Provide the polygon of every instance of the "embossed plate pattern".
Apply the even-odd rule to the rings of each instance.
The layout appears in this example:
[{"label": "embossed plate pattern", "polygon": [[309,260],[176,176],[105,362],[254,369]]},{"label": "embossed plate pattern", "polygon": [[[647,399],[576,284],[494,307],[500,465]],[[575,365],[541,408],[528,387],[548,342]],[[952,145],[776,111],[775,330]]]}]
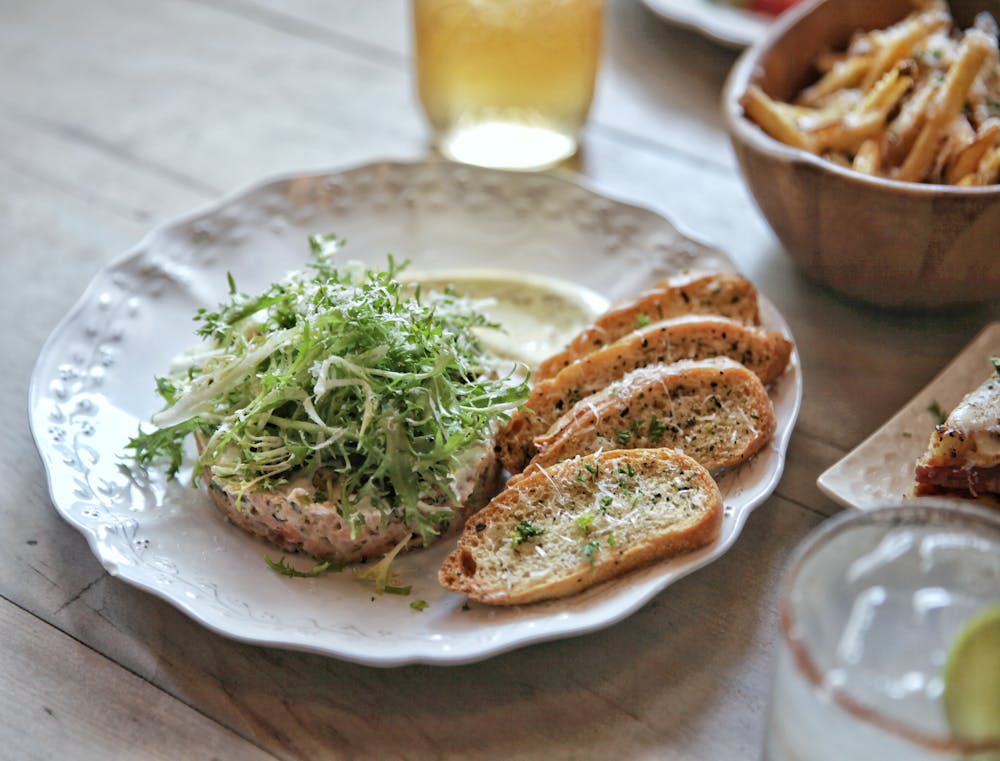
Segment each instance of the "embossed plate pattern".
[{"label": "embossed plate pattern", "polygon": [[1000,355],[1000,323],[992,323],[982,330],[950,364],[894,416],[862,443],[821,475],[817,481],[819,488],[832,499],[844,506],[863,510],[907,497],[913,485],[915,462],[925,451],[931,433],[938,420],[933,408],[938,407],[945,412],[950,411],[964,396],[982,383],[991,373],[990,357]]},{"label": "embossed plate pattern", "polygon": [[[83,533],[109,573],[162,597],[214,631],[248,642],[313,651],[379,667],[417,662],[448,664],[473,661],[526,644],[596,630],[629,615],[672,582],[720,556],[735,541],[750,511],[775,489],[802,394],[798,358],[772,391],[780,427],[770,448],[747,466],[722,479],[726,508],[722,538],[711,548],[642,570],[570,600],[508,610],[463,605],[465,599],[438,588],[435,574],[450,542],[401,557],[394,566],[413,590],[409,597],[389,595],[372,599],[371,587],[347,571],[315,579],[288,579],[268,570],[261,556],[278,554],[224,522],[204,494],[187,486],[190,469],[172,483],[153,473],[148,480],[127,476],[119,467],[123,444],[160,405],[151,380],[167,368],[171,358],[194,342],[192,314],[225,298],[229,271],[243,291],[252,292],[307,261],[307,235],[330,231],[348,239],[345,256],[384,266],[386,252],[411,259],[415,268],[502,267],[575,280],[614,300],[661,275],[693,267],[732,269],[725,256],[685,237],[659,215],[609,199],[561,176],[511,174],[438,163],[378,163],[340,172],[281,178],[258,185],[193,215],[153,231],[132,251],[100,272],[42,349],[32,380],[29,412],[33,433],[48,472],[53,502],[63,517]],[[766,324],[787,331],[787,327],[771,304],[764,302]],[[421,613],[408,605],[417,598],[429,603]]]}]

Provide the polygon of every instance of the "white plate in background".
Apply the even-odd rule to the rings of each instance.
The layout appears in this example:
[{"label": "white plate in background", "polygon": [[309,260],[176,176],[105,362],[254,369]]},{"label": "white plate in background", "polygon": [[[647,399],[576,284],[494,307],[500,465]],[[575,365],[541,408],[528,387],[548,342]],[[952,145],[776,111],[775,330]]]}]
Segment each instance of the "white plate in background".
[{"label": "white plate in background", "polygon": [[774,17],[749,11],[723,2],[713,2],[709,0],[643,0],[644,4],[657,15],[672,24],[693,30],[712,40],[729,47],[742,48],[752,45],[764,35],[774,21]]},{"label": "white plate in background", "polygon": [[[779,427],[770,446],[751,462],[721,479],[726,511],[720,539],[710,547],[641,570],[567,600],[502,610],[471,604],[438,586],[435,573],[454,540],[399,557],[393,566],[412,595],[373,597],[371,586],[346,571],[314,579],[288,579],[267,568],[262,556],[281,554],[225,522],[206,495],[181,480],[167,483],[158,473],[138,480],[119,469],[125,443],[160,406],[153,377],[165,373],[173,356],[195,343],[192,318],[199,307],[215,307],[228,293],[227,271],[243,292],[254,292],[308,261],[307,235],[332,232],[347,239],[344,257],[384,266],[387,252],[412,260],[414,269],[504,268],[572,280],[614,300],[670,273],[693,268],[733,269],[726,256],[686,237],[654,212],[615,201],[559,175],[507,173],[433,162],[415,164],[378,163],[344,171],[280,178],[262,183],[152,232],[124,257],[101,270],[43,347],[33,375],[28,405],[32,431],[47,471],[54,506],[82,534],[109,573],[163,598],[214,631],[250,643],[307,650],[370,665],[389,666],[415,662],[449,664],[474,661],[527,644],[597,630],[626,617],[678,579],[721,556],[737,538],[750,512],[776,488],[801,399],[801,376],[797,355],[772,392]],[[770,303],[761,299],[766,326],[788,332],[788,326]],[[415,599],[429,603],[423,612],[409,607]]]}]

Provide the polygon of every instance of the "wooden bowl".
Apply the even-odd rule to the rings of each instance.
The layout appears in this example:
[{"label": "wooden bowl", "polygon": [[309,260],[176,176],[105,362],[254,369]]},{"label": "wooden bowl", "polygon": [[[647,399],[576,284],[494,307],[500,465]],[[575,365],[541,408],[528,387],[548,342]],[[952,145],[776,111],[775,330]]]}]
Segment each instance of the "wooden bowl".
[{"label": "wooden bowl", "polygon": [[[743,54],[729,75],[723,93],[724,116],[742,172],[759,208],[786,249],[808,277],[846,296],[891,308],[942,308],[1000,298],[1000,185],[973,188],[902,182],[879,178],[841,167],[805,151],[777,142],[744,116],[739,100],[753,82],[773,98],[788,100],[817,76],[811,62],[824,48],[843,49],[854,30],[889,27],[912,10],[911,0],[813,0],[785,15],[764,39]],[[979,10],[991,10],[1000,20],[1000,0],[952,0],[952,11],[959,28],[966,29]]]}]

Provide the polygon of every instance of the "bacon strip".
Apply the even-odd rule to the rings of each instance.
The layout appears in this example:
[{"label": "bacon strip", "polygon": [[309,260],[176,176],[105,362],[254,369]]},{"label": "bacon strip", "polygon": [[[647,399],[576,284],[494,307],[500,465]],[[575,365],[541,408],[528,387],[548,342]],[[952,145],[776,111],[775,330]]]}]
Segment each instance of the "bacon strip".
[{"label": "bacon strip", "polygon": [[1000,466],[990,468],[972,467],[937,467],[922,465],[917,465],[915,474],[916,480],[919,484],[931,485],[950,490],[967,491],[973,494],[991,493],[1000,495]]}]

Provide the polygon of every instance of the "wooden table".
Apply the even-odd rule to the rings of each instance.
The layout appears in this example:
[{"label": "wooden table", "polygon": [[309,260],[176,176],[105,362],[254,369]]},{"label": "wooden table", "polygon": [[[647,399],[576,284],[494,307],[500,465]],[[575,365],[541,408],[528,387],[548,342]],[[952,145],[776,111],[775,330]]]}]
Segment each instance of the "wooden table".
[{"label": "wooden table", "polygon": [[772,237],[741,181],[719,117],[718,95],[735,53],[665,24],[634,0],[609,0],[606,55],[577,171],[610,193],[654,208],[727,252],[784,313],[797,339],[804,373],[805,399],[780,487],[752,516],[740,540],[725,557],[670,588],[632,617],[599,633],[525,648],[472,666],[375,669],[314,655],[243,645],[208,632],[169,605],[110,577],[51,505],[42,466],[27,429],[25,403],[30,372],[43,341],[98,269],[135,243],[149,228],[268,173],[427,155],[428,132],[414,99],[407,4],[401,0],[101,0],[7,0],[0,12],[0,248],[7,290],[1,304],[9,368],[2,375],[4,516],[0,613],[0,758],[79,758],[626,759],[754,759],[761,743],[775,636],[775,587],[791,547],[837,508],[814,485],[817,476],[875,429],[932,377],[985,324],[1000,317],[1000,305],[941,315],[889,314],[846,302],[803,280]]}]

